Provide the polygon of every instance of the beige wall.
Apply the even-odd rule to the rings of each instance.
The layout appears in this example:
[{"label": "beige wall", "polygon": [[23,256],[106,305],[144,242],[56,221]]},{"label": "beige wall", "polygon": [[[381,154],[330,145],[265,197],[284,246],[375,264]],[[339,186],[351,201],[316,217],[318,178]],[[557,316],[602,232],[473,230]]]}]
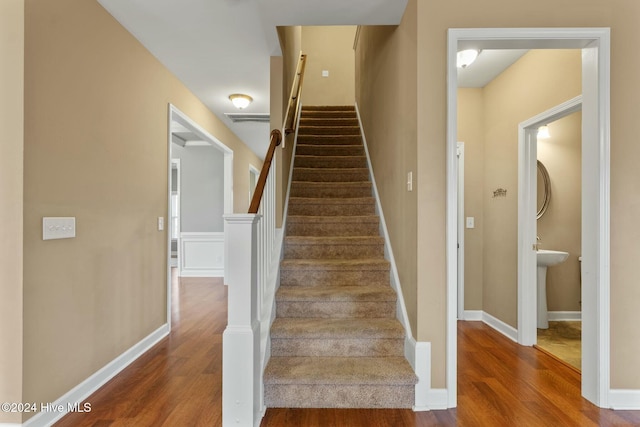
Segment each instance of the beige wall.
[{"label": "beige wall", "polygon": [[636,25],[640,12],[640,3],[635,0],[592,0],[587,8],[582,0],[567,0],[560,8],[554,0],[524,3],[505,0],[489,0],[482,2],[461,0],[454,3],[420,2],[417,12],[418,30],[418,125],[418,140],[417,161],[420,166],[418,208],[418,254],[419,264],[418,285],[419,293],[431,296],[420,300],[420,311],[436,313],[428,318],[419,317],[418,328],[436,339],[432,340],[434,387],[444,387],[444,363],[446,319],[444,309],[446,285],[444,272],[446,264],[444,235],[446,198],[446,53],[447,28],[509,27],[611,27],[611,93],[611,387],[621,389],[640,389],[640,374],[637,365],[640,348],[640,329],[628,327],[640,322],[640,312],[636,308],[640,295],[640,276],[635,261],[640,254],[637,244],[640,239],[640,229],[634,224],[640,215],[640,196],[636,188],[640,178],[637,160],[640,156],[640,146],[634,142],[640,131],[636,110],[637,99],[640,95],[640,81],[636,77],[640,59],[625,54],[631,40],[640,40],[640,26]]},{"label": "beige wall", "polygon": [[458,140],[464,143],[464,217],[474,217],[475,228],[471,229],[465,228],[464,237],[465,252],[464,257],[465,264],[464,281],[464,302],[465,310],[483,310],[483,234],[484,168],[484,112],[483,105],[484,97],[482,88],[460,88],[458,92]]},{"label": "beige wall", "polygon": [[[24,264],[24,401],[49,402],[56,399],[166,322],[166,231],[156,231],[157,217],[167,215],[168,160],[167,156],[168,104],[173,104],[234,151],[234,212],[245,212],[248,207],[249,163],[260,166],[261,162],[191,93],[96,2],[83,0],[27,0],[25,12],[25,79]],[[41,241],[41,220],[42,216],[76,216],[77,237],[73,239]]]},{"label": "beige wall", "polygon": [[[577,50],[535,50],[529,52],[484,88],[485,141],[484,156],[484,250],[483,301],[484,311],[517,328],[517,217],[518,191],[518,124],[532,117],[581,94],[581,52]],[[507,189],[507,196],[494,198],[492,193],[499,188]]]},{"label": "beige wall", "polygon": [[[302,98],[304,105],[354,105],[354,53],[353,48],[356,26],[304,26],[302,30],[302,50],[307,56],[307,63],[304,80],[304,88]],[[322,70],[329,71],[329,77],[321,77]]]},{"label": "beige wall", "polygon": [[537,158],[544,164],[550,177],[551,187],[551,200],[546,212],[537,222],[537,233],[541,239],[541,248],[567,251],[570,255],[566,261],[547,270],[547,298],[549,311],[581,311],[580,264],[578,260],[581,254],[581,128],[582,112],[576,112],[561,119],[549,124],[551,138],[538,140]]},{"label": "beige wall", "polygon": [[[23,220],[23,156],[24,138],[23,113],[24,97],[23,93],[24,71],[24,0],[3,0],[0,4],[0,127],[2,131],[2,141],[0,145],[0,402],[23,402],[22,395],[22,348],[23,322],[22,318],[23,296],[23,240],[22,236]],[[0,423],[18,423],[22,421],[21,414],[0,412]]]},{"label": "beige wall", "polygon": [[[416,286],[416,237],[417,223],[416,208],[417,194],[422,190],[416,185],[418,173],[415,154],[416,148],[416,61],[415,42],[416,36],[415,1],[410,1],[401,24],[397,27],[387,26],[362,27],[356,51],[356,100],[360,111],[377,186],[391,241],[391,245],[399,271],[401,285],[414,338],[420,335],[418,323],[418,290]],[[406,182],[407,174],[411,171],[414,177],[414,188],[412,192],[407,191]]]}]

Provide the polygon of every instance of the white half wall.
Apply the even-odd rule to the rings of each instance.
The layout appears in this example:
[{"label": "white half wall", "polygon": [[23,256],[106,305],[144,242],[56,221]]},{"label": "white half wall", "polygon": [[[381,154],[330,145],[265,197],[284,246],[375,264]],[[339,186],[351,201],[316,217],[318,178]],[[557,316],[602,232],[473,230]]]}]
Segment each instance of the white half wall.
[{"label": "white half wall", "polygon": [[224,277],[224,255],[225,251],[224,244],[224,232],[182,232],[181,239],[180,276],[185,277]]}]

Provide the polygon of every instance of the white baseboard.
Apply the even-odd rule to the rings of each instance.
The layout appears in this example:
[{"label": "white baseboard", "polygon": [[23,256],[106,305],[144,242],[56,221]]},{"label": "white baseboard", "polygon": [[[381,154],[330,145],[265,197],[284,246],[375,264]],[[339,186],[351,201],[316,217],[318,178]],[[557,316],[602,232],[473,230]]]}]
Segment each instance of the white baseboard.
[{"label": "white baseboard", "polygon": [[548,311],[548,321],[580,321],[582,317],[581,311]]},{"label": "white baseboard", "polygon": [[0,427],[22,427],[22,424],[8,423],[0,423]]},{"label": "white baseboard", "polygon": [[611,389],[609,395],[609,405],[611,409],[618,410],[640,410],[640,389]]},{"label": "white baseboard", "polygon": [[473,321],[482,321],[483,311],[481,310],[465,310],[463,314],[464,318],[458,320]]},{"label": "white baseboard", "polygon": [[81,404],[87,398],[142,355],[170,333],[170,328],[168,324],[164,324],[159,328],[130,348],[54,402],[50,407],[60,407],[65,409],[61,411],[40,412],[21,425],[23,427],[41,427],[49,426],[67,414],[69,405]]},{"label": "white baseboard", "polygon": [[448,400],[448,389],[430,389],[428,395],[428,410],[442,410],[449,409]]},{"label": "white baseboard", "polygon": [[517,342],[517,329],[516,329],[502,321],[491,315],[483,311],[482,317],[482,321],[486,324],[515,342]]}]

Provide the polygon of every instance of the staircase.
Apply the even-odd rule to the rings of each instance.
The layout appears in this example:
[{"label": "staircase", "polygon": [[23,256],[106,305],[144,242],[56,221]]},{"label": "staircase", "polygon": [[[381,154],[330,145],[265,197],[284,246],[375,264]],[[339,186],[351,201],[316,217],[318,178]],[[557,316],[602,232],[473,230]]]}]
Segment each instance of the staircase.
[{"label": "staircase", "polygon": [[384,241],[381,236],[364,149],[354,108],[350,106],[324,107],[303,107],[299,130],[288,211],[280,287],[276,295],[276,317],[271,330],[271,357],[264,374],[266,407],[361,408],[411,408],[414,403],[414,387],[418,379],[404,356],[404,329],[396,319],[396,293],[390,286],[390,264],[384,258]]}]

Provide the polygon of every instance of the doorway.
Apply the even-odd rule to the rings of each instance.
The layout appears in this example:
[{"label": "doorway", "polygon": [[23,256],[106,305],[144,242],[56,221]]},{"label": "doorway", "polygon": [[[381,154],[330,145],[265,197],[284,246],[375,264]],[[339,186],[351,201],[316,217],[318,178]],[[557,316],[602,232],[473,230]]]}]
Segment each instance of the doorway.
[{"label": "doorway", "polygon": [[[221,152],[223,156],[221,176],[222,180],[222,214],[230,214],[233,210],[233,151],[173,105],[169,104],[168,119],[168,160],[167,164],[168,170],[168,207],[167,218],[174,218],[172,209],[173,197],[174,156],[173,151],[176,144],[181,147],[212,147]],[[171,326],[172,310],[172,239],[175,235],[173,222],[169,220],[169,230],[167,237],[167,321]],[[175,228],[181,233],[176,237],[179,246],[177,250],[179,266],[183,264],[185,253],[182,225],[178,224]],[[220,246],[218,257],[222,257],[224,253],[224,243],[223,238],[221,242],[214,242],[216,248]],[[178,177],[179,185],[181,200],[184,193],[184,181]],[[208,242],[196,241],[194,247],[206,246]],[[184,174],[185,165],[179,162],[181,172],[180,177]],[[179,217],[184,217],[184,212],[178,207]],[[221,260],[221,264],[225,264],[226,260]],[[197,257],[193,257],[198,261]]]},{"label": "doorway", "polygon": [[[447,389],[449,406],[456,406],[457,355],[456,332],[457,292],[457,234],[458,230],[457,187],[457,84],[456,55],[459,50],[471,47],[478,49],[559,48],[582,49],[583,136],[582,183],[582,262],[583,270],[582,295],[583,333],[582,351],[583,355],[582,392],[584,397],[600,407],[608,407],[609,383],[609,163],[609,87],[610,41],[609,28],[582,29],[545,29],[449,29],[448,52],[448,66],[447,177]],[[522,236],[518,243],[518,257],[523,257],[521,274],[535,277],[535,253],[531,250],[536,243],[535,232]],[[524,307],[517,312],[518,339],[521,344],[528,345],[523,326],[535,319],[535,312]],[[530,166],[523,165],[523,173],[534,174]],[[518,293],[526,292],[521,287],[522,280],[518,280]]]}]

